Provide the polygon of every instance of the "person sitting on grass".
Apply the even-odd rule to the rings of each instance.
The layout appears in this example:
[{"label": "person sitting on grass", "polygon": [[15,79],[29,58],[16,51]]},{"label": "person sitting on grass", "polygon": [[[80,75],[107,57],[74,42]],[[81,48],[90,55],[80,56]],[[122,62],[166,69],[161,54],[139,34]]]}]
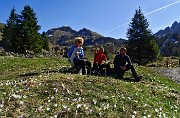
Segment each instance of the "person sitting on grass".
[{"label": "person sitting on grass", "polygon": [[[108,73],[110,69],[110,65],[108,63],[106,55],[104,53],[104,48],[103,47],[98,45],[97,43],[96,45],[96,49],[94,51],[94,59],[92,71],[96,73],[97,74],[101,74],[101,72],[103,69],[104,68],[108,69],[107,70]],[[99,51],[98,49],[99,46]],[[103,63],[104,60],[104,65]]]},{"label": "person sitting on grass", "polygon": [[135,70],[133,65],[132,64],[130,59],[128,55],[126,55],[126,53],[127,49],[124,47],[123,46],[120,50],[120,53],[117,54],[115,58],[113,64],[114,62],[114,69],[118,77],[121,79],[123,78],[124,72],[129,70],[130,68],[131,70],[131,71],[134,77],[136,82],[139,81],[141,81],[139,80],[143,77],[142,76],[138,76]]},{"label": "person sitting on grass", "polygon": [[86,61],[82,58],[84,58],[84,54],[83,49],[81,46],[83,44],[84,40],[82,37],[76,37],[75,40],[75,45],[71,46],[68,53],[68,58],[72,66],[76,67],[80,67],[80,70],[82,67],[82,74],[86,74],[85,66],[86,68],[87,66],[87,74],[90,74],[91,67],[91,63],[88,61]]}]

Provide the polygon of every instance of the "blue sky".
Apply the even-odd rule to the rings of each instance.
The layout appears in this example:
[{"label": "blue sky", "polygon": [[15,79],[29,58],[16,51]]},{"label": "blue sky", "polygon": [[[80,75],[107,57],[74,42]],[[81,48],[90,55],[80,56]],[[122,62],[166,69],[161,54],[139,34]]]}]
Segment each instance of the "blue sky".
[{"label": "blue sky", "polygon": [[14,6],[16,10],[16,13],[20,14],[23,9],[25,5],[30,5],[35,12],[38,18],[38,23],[41,27],[40,32],[49,30],[49,29],[63,26],[67,25],[74,29],[78,31],[79,30],[85,27],[86,28],[99,33],[104,36],[116,38],[126,38],[126,34],[128,26],[128,22],[130,22],[134,15],[136,9],[140,6],[150,25],[149,27],[154,33],[163,28],[169,26],[171,26],[174,21],[180,22],[180,0],[0,0],[0,22],[5,23],[8,18],[13,7]]}]

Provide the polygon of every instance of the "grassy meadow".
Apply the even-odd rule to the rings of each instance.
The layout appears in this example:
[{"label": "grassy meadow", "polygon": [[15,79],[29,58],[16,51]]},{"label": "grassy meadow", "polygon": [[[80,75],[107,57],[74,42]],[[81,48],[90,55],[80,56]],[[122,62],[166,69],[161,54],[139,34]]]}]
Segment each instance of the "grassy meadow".
[{"label": "grassy meadow", "polygon": [[84,75],[66,73],[62,73],[60,70],[65,66],[69,66],[67,59],[53,58],[30,58],[8,57],[0,57],[0,117],[4,118],[9,117],[27,118],[28,117],[37,118],[44,117],[51,118],[68,117],[72,118],[77,117],[87,117],[120,118],[154,118],[158,117],[167,118],[180,118],[180,88],[179,84],[172,81],[167,78],[162,76],[156,72],[151,67],[135,66],[138,73],[144,76],[141,82],[134,83],[130,71],[126,72],[124,80],[120,80],[114,77],[103,77]]}]

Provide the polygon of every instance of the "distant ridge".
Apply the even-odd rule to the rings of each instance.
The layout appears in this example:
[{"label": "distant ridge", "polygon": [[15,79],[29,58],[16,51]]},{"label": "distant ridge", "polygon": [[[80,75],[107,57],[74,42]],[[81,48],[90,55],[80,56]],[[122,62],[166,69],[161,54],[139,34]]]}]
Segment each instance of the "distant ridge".
[{"label": "distant ridge", "polygon": [[155,34],[156,39],[158,46],[159,44],[161,54],[164,56],[180,56],[180,22],[175,21],[172,25],[167,27],[163,30],[161,30],[156,33]]},{"label": "distant ridge", "polygon": [[167,35],[176,34],[174,33],[180,34],[180,22],[175,21],[170,28],[170,26],[169,26],[164,29],[165,30],[159,30],[156,34],[155,32],[155,36],[160,37]]},{"label": "distant ridge", "polygon": [[71,27],[67,26],[61,26],[63,27],[54,28],[47,31],[46,34],[49,38],[51,44],[55,45],[64,46],[69,46],[73,44],[74,44],[74,38],[78,36],[80,36],[84,38],[85,39],[84,44],[85,46],[94,45],[94,43],[98,43],[102,45],[110,43],[117,44],[122,44],[127,40],[123,39],[120,39],[120,40],[109,37],[105,37],[97,33],[85,28],[81,29],[78,31],[73,30]]}]

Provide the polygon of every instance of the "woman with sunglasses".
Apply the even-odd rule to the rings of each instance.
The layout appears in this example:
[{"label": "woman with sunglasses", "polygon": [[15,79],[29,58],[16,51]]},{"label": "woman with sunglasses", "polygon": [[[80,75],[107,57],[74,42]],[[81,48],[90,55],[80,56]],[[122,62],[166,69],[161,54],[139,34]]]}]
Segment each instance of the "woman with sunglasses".
[{"label": "woman with sunglasses", "polygon": [[68,53],[68,58],[72,66],[78,67],[82,68],[82,74],[86,74],[86,70],[85,67],[87,67],[87,74],[90,74],[91,67],[91,63],[88,61],[86,61],[82,58],[84,58],[84,54],[83,49],[81,46],[83,44],[84,40],[82,37],[76,37],[75,40],[75,45],[71,46]]}]

